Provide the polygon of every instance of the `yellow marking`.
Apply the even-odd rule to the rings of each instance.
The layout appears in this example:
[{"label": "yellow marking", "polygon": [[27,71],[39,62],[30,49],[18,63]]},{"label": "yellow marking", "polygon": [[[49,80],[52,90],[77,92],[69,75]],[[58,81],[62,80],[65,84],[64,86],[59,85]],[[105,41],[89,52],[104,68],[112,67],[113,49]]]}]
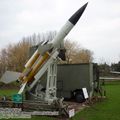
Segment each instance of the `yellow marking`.
[{"label": "yellow marking", "polygon": [[25,76],[28,71],[33,65],[40,55],[38,52],[34,52],[36,53],[32,56],[35,56],[31,59],[30,57],[30,62],[29,60],[26,64],[26,67],[23,71],[19,77],[19,80],[23,81],[24,76]]},{"label": "yellow marking", "polygon": [[49,56],[50,55],[46,52],[44,56],[42,57],[40,61],[38,61],[31,71],[28,76],[23,78],[24,83],[25,82],[28,82],[32,80],[37,72],[38,72],[39,69],[48,58]]},{"label": "yellow marking", "polygon": [[30,61],[29,63],[29,60],[27,64],[26,62],[26,67],[28,68],[32,67],[32,66],[40,55],[37,51],[34,55],[34,56]]}]

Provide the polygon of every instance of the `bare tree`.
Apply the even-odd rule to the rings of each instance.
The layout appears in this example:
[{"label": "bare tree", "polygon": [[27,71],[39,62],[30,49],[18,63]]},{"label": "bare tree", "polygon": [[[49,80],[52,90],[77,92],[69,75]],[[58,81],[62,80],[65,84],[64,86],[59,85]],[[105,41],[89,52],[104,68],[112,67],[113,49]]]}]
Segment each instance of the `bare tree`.
[{"label": "bare tree", "polygon": [[[0,51],[0,75],[1,75],[7,70],[9,70],[21,72],[23,70],[24,66],[28,59],[29,48],[32,46],[40,44],[43,42],[51,41],[55,36],[56,34],[55,30],[54,32],[50,32],[39,34],[36,35],[35,33],[32,35],[27,37],[23,37],[21,41],[16,44],[10,44],[5,48]],[[66,56],[67,63],[87,63],[92,62],[93,58],[93,54],[90,50],[84,49],[78,44],[74,42],[69,42],[71,41],[67,40],[65,42],[65,48],[67,49]]]},{"label": "bare tree", "polygon": [[21,72],[23,70],[24,66],[28,59],[29,48],[32,46],[39,44],[40,44],[45,41],[51,41],[55,35],[56,34],[55,30],[54,32],[50,32],[39,34],[36,35],[35,33],[32,35],[27,37],[23,37],[21,41],[16,44],[10,44],[5,48],[0,51],[0,75],[1,75],[7,70],[16,71]]},{"label": "bare tree", "polygon": [[67,63],[89,63],[93,61],[93,52],[90,51],[90,50],[83,48],[77,43],[74,42],[70,42],[70,40],[66,40],[65,43],[65,47],[67,50],[66,55],[66,59]]}]

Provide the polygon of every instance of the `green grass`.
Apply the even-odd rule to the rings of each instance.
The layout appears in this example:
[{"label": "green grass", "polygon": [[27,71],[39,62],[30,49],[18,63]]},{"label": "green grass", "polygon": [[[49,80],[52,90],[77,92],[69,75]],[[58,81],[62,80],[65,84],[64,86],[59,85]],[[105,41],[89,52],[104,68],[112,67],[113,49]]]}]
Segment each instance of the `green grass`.
[{"label": "green grass", "polygon": [[[108,83],[105,85],[107,96],[108,97],[104,100],[95,104],[88,108],[86,108],[78,113],[72,118],[70,119],[73,120],[120,120],[120,82],[111,82],[113,83]],[[29,120],[54,120],[55,118],[43,116],[39,116],[35,117],[31,117],[33,118]],[[0,95],[4,95],[7,94],[11,95],[15,93],[17,91],[13,90],[6,90],[4,91],[0,91]],[[26,119],[22,119],[20,120],[24,120]],[[16,119],[19,120],[21,119]]]},{"label": "green grass", "polygon": [[0,97],[5,95],[6,96],[12,96],[12,95],[17,93],[18,91],[19,90],[11,89],[7,89],[5,90],[0,90]]},{"label": "green grass", "polygon": [[97,103],[94,105],[91,106],[93,107],[87,108],[77,114],[76,115],[75,117],[70,120],[120,120],[120,82],[115,83],[111,82],[113,83],[107,83],[105,86],[107,94],[107,99],[101,102]]}]

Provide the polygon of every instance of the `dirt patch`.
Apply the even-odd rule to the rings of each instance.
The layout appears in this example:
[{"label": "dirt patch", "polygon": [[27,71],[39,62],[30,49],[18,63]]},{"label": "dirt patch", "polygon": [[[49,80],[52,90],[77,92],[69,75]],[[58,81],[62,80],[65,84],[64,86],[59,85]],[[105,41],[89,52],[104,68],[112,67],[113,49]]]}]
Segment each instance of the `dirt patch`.
[{"label": "dirt patch", "polygon": [[70,102],[66,102],[64,103],[68,104],[68,108],[69,110],[74,108],[75,109],[75,113],[76,113],[82,110],[86,107],[89,107],[87,103],[86,105],[86,102],[82,103]]},{"label": "dirt patch", "polygon": [[0,88],[1,90],[5,90],[8,89],[6,90],[13,89],[19,89],[19,85],[15,84],[6,84],[2,83],[4,84],[0,84]]}]

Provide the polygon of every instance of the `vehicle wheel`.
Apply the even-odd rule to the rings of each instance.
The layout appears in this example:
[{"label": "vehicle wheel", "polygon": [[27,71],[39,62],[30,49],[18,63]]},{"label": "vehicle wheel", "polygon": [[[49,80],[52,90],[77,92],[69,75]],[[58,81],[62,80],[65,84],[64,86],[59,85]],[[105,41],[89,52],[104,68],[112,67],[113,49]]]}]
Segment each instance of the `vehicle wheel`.
[{"label": "vehicle wheel", "polygon": [[78,94],[76,94],[75,98],[76,102],[81,103],[85,101],[84,96],[83,98],[83,94],[82,96],[79,92]]}]

